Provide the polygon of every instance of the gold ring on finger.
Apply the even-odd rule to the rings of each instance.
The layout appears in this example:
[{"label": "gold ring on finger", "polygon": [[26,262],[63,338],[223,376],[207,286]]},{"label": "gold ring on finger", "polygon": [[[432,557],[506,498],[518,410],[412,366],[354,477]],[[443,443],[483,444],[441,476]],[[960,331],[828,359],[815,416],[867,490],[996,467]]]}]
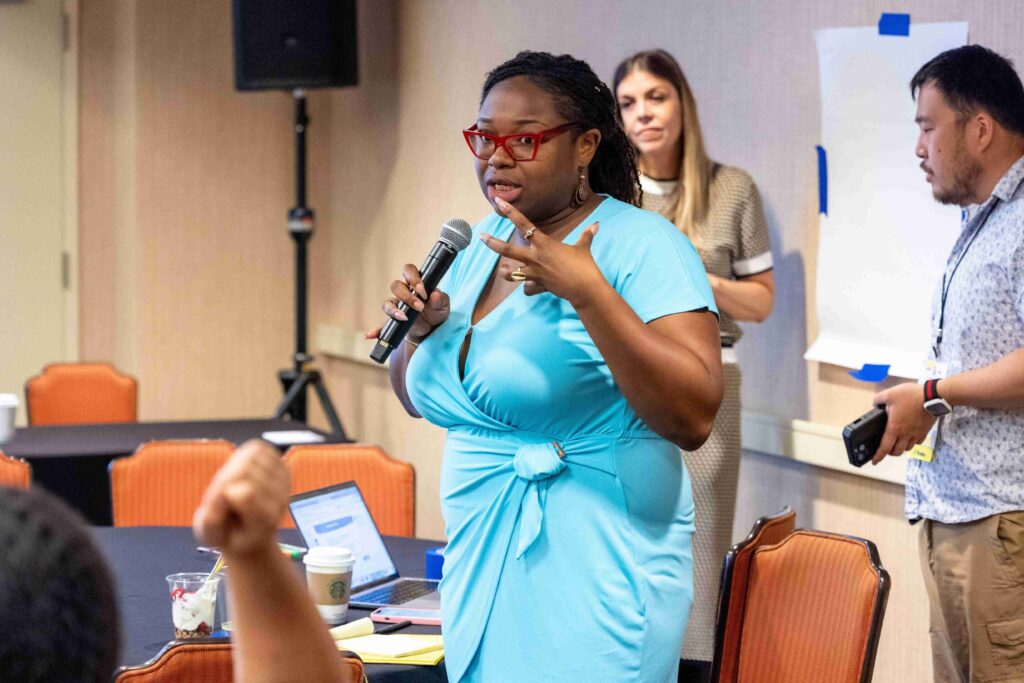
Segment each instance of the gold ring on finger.
[{"label": "gold ring on finger", "polygon": [[509,277],[514,281],[518,282],[526,280],[527,276],[520,266],[518,267],[510,273]]},{"label": "gold ring on finger", "polygon": [[523,236],[525,240],[530,240],[532,236],[536,229],[535,227],[532,227],[526,231]]}]

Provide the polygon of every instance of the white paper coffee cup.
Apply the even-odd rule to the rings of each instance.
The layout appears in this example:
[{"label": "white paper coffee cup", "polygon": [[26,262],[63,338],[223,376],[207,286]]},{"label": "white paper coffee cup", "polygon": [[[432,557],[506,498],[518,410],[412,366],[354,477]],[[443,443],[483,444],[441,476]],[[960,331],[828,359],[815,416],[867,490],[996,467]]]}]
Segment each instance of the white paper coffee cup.
[{"label": "white paper coffee cup", "polygon": [[308,588],[321,615],[326,622],[334,624],[341,623],[346,616],[351,589],[351,583],[355,557],[349,549],[341,547],[317,546],[310,549],[304,558]]},{"label": "white paper coffee cup", "polygon": [[17,395],[10,393],[0,393],[0,444],[7,443],[14,435],[14,429],[15,417],[19,403]]}]

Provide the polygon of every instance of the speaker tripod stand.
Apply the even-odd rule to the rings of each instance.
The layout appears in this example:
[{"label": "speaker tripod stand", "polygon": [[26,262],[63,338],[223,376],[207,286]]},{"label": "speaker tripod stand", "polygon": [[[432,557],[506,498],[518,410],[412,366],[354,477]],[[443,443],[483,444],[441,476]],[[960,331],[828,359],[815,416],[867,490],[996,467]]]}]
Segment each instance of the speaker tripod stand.
[{"label": "speaker tripod stand", "polygon": [[307,342],[307,247],[314,231],[314,211],[306,206],[306,132],[309,122],[306,110],[306,100],[304,91],[297,89],[292,92],[295,104],[295,117],[296,205],[289,210],[287,225],[289,234],[295,244],[295,346],[294,367],[278,372],[285,395],[273,414],[274,419],[287,418],[303,422],[307,420],[307,388],[312,385],[331,428],[332,436],[345,440],[346,436],[321,375],[312,365],[313,357],[306,352]]}]

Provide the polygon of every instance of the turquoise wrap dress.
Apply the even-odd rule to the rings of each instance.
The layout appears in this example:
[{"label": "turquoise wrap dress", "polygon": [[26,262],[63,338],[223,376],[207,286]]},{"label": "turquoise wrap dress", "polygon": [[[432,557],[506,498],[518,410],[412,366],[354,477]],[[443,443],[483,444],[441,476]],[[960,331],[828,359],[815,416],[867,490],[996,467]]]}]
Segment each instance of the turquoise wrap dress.
[{"label": "turquoise wrap dress", "polygon": [[[600,353],[570,303],[547,292],[528,298],[519,287],[470,330],[473,309],[499,257],[476,239],[457,259],[440,287],[451,295],[451,316],[421,344],[406,370],[409,399],[423,417],[448,429],[442,464],[441,493],[448,543],[441,591],[447,673],[450,681],[675,682],[680,648],[692,598],[691,538],[693,531],[693,505],[689,480],[677,447],[651,431],[628,406]],[[706,308],[717,311],[699,256],[689,241],[666,219],[611,198],[607,198],[563,240],[575,244],[585,226],[601,221],[591,249],[601,272],[645,322],[670,314]],[[515,225],[494,213],[473,229],[507,241]],[[463,373],[459,371],[460,347],[472,331]]]}]

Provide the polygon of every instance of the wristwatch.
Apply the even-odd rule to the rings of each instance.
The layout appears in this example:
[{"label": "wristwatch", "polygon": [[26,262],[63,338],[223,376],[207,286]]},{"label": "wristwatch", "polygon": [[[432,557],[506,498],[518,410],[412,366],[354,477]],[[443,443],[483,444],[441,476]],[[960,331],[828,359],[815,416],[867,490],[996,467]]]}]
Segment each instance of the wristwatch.
[{"label": "wristwatch", "polygon": [[951,405],[944,399],[940,397],[937,391],[937,385],[938,379],[929,379],[924,384],[924,409],[936,417],[941,417],[950,413],[952,409]]}]

